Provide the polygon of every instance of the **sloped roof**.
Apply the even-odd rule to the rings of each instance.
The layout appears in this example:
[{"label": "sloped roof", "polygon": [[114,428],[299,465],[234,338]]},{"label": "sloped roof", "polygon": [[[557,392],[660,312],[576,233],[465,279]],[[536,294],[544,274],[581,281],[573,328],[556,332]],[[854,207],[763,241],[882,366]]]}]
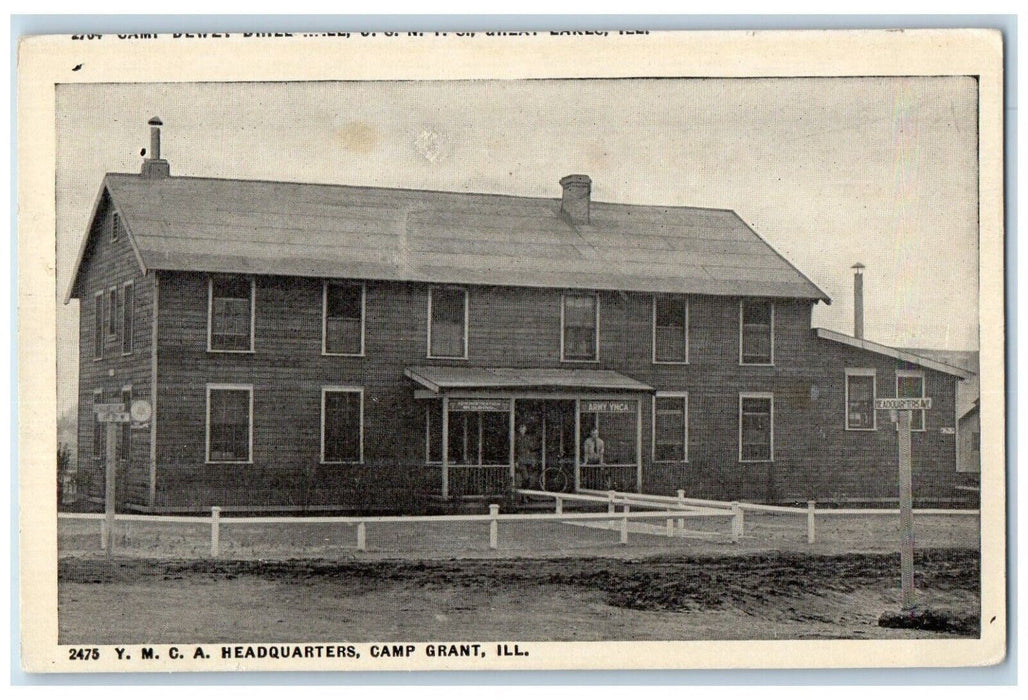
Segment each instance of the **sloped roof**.
[{"label": "sloped roof", "polygon": [[908,351],[918,355],[961,368],[973,373],[970,377],[958,383],[957,388],[956,409],[958,418],[963,416],[971,410],[977,407],[980,392],[979,365],[979,351],[964,351],[942,350],[927,348],[903,348]]},{"label": "sloped roof", "polygon": [[405,375],[433,392],[449,389],[503,388],[524,388],[528,387],[620,391],[634,391],[653,392],[652,387],[615,371],[609,370],[552,368],[493,368],[471,367],[414,366],[405,368]]},{"label": "sloped roof", "polygon": [[818,337],[889,357],[954,376],[966,380],[974,374],[965,369],[915,354],[909,351],[895,348],[823,328],[814,328]]},{"label": "sloped roof", "polygon": [[573,226],[560,217],[560,199],[365,187],[184,177],[146,178],[133,174],[108,174],[104,182],[146,269],[504,285],[799,298],[831,300],[730,210],[592,203],[589,225]]}]

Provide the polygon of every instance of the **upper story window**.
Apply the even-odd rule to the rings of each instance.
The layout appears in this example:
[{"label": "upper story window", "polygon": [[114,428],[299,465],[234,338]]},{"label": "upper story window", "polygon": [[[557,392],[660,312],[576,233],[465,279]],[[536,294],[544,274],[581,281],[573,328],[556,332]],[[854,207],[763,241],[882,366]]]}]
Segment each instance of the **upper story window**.
[{"label": "upper story window", "polygon": [[323,355],[338,355],[359,356],[364,354],[364,328],[365,288],[363,284],[343,282],[326,282],[323,289]]},{"label": "upper story window", "polygon": [[94,297],[94,359],[102,359],[103,354],[105,334],[104,319],[105,293],[101,291],[96,293]]},{"label": "upper story window", "polygon": [[876,430],[876,420],[874,402],[876,394],[874,369],[846,369],[846,380],[845,391],[846,411],[845,426],[846,430]]},{"label": "upper story window", "polygon": [[[896,377],[896,398],[921,398],[925,396],[925,384],[923,371],[915,370],[897,370]],[[925,413],[923,409],[911,410],[911,430],[918,431],[925,431]]]},{"label": "upper story window", "polygon": [[562,297],[561,314],[562,338],[561,361],[598,361],[599,327],[599,307],[597,293],[564,293]]},{"label": "upper story window", "polygon": [[118,319],[118,292],[117,287],[112,287],[108,290],[107,317],[107,337],[116,339],[118,327],[117,323]]},{"label": "upper story window", "polygon": [[255,282],[253,278],[239,275],[220,275],[211,277],[209,281],[209,305],[208,350],[230,352],[253,352],[253,327]]},{"label": "upper story window", "polygon": [[774,306],[772,301],[743,299],[740,303],[740,364],[767,365],[772,365],[774,361],[773,347],[774,341]]},{"label": "upper story window", "polygon": [[739,411],[739,462],[773,461],[773,395],[760,393],[750,394],[740,394]]},{"label": "upper story window", "polygon": [[134,312],[134,286],[132,282],[128,282],[123,285],[122,300],[122,353],[126,355],[131,354],[133,350]]},{"label": "upper story window", "polygon": [[468,295],[466,289],[450,287],[431,287],[429,291],[428,306],[428,357],[433,358],[444,358],[467,359],[468,307]]},{"label": "upper story window", "polygon": [[251,385],[224,385],[212,384],[207,386],[207,463],[227,462],[250,463],[252,459],[252,426],[253,392]]},{"label": "upper story window", "polygon": [[688,299],[682,296],[656,295],[653,301],[653,362],[658,363],[688,363]]}]

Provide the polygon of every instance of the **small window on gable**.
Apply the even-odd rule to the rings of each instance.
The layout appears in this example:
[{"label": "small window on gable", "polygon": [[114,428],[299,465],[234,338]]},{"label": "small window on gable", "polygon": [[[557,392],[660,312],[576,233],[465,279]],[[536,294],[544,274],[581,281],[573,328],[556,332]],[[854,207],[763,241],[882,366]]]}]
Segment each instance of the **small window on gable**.
[{"label": "small window on gable", "polygon": [[254,283],[252,278],[239,275],[214,276],[210,279],[209,338],[209,351],[249,352],[253,350],[253,331],[252,326],[254,298]]},{"label": "small window on gable", "polygon": [[669,295],[656,295],[654,299],[653,321],[654,325],[653,333],[654,351],[653,361],[659,363],[688,363],[688,302],[686,297]]},{"label": "small window on gable", "polygon": [[117,213],[113,213],[111,217],[110,228],[110,237],[112,242],[116,242],[119,238],[121,234],[121,230],[122,226],[120,217]]},{"label": "small window on gable", "polygon": [[326,282],[324,286],[324,353],[332,355],[363,355],[363,340],[364,288],[362,284],[335,282]]},{"label": "small window on gable", "polygon": [[761,300],[743,299],[740,305],[740,364],[769,365],[773,364],[774,306],[771,301]]}]

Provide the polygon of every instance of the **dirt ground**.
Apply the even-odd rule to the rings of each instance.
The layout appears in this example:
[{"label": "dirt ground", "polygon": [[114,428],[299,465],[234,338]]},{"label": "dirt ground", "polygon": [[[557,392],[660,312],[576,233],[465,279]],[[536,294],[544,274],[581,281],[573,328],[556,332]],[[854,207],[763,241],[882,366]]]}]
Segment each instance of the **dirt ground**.
[{"label": "dirt ground", "polygon": [[[621,547],[616,557],[576,556],[486,558],[319,560],[177,560],[122,557],[109,562],[93,552],[62,556],[59,565],[59,642],[81,644],[328,640],[336,641],[541,640],[632,640],[866,638],[943,638],[951,634],[877,627],[881,612],[899,607],[899,560],[897,554],[869,552],[842,554],[774,550],[709,554],[675,551],[649,556]],[[976,549],[920,549],[916,562],[919,605],[967,614],[979,611],[979,557]]]}]

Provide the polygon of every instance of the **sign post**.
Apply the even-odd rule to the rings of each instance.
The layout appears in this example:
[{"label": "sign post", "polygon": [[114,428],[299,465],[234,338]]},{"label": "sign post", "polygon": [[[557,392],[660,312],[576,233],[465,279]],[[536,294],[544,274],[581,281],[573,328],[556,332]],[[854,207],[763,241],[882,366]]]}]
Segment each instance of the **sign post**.
[{"label": "sign post", "polygon": [[94,409],[96,420],[101,423],[106,423],[105,486],[105,523],[107,536],[106,541],[106,556],[109,558],[113,556],[116,507],[116,486],[117,442],[119,434],[119,424],[131,423],[131,415],[120,402],[108,404],[95,404]]},{"label": "sign post", "polygon": [[911,423],[912,410],[927,410],[931,408],[931,398],[887,398],[875,400],[875,408],[879,410],[889,410],[896,417],[898,436],[900,540],[902,610],[906,611],[915,608],[913,563],[914,553],[914,539],[912,505]]}]

